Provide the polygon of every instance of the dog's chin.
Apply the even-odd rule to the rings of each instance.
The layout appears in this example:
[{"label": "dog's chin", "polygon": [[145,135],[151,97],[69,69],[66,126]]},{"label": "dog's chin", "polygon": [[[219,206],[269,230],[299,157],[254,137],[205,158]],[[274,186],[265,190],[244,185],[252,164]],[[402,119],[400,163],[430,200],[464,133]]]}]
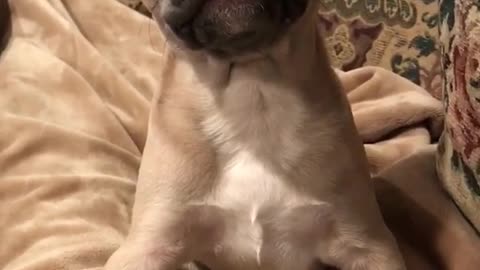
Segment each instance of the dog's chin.
[{"label": "dog's chin", "polygon": [[233,38],[226,38],[224,42],[195,48],[190,48],[190,50],[204,53],[218,59],[241,61],[239,60],[252,60],[267,54],[275,45],[280,40],[287,35],[286,29],[276,29],[266,33],[252,31]]},{"label": "dog's chin", "polygon": [[218,60],[234,62],[246,62],[261,58],[268,54],[269,51],[272,50],[279,41],[286,36],[288,32],[286,31],[280,31],[276,33],[270,33],[260,36],[250,37],[254,40],[245,43],[241,38],[235,39],[231,39],[221,44],[216,44],[212,46],[206,45],[208,46],[188,43],[172,34],[167,42],[175,48],[183,53],[198,55],[204,55]]},{"label": "dog's chin", "polygon": [[287,35],[293,24],[306,12],[307,0],[295,0],[296,5],[291,5],[292,1],[285,1],[285,5],[279,5],[269,0],[215,0],[206,2],[200,10],[188,21],[178,24],[177,22],[169,23],[169,18],[163,18],[165,27],[169,32],[168,39],[174,46],[187,51],[206,54],[221,59],[227,59],[242,60],[255,58],[265,54],[280,40]]}]

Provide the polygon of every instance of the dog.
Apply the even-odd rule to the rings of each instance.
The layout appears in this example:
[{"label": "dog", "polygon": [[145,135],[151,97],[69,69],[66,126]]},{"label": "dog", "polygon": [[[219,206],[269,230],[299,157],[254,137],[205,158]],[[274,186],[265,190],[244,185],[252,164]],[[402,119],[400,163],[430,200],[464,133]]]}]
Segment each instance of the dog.
[{"label": "dog", "polygon": [[144,0],[167,41],[165,68],[162,72],[162,87],[153,100],[149,134],[138,182],[130,232],[125,242],[107,262],[106,270],[174,270],[183,266],[214,270],[275,269],[318,270],[329,266],[344,270],[406,270],[395,239],[385,224],[376,201],[363,146],[357,133],[347,99],[331,66],[316,25],[319,0]]}]

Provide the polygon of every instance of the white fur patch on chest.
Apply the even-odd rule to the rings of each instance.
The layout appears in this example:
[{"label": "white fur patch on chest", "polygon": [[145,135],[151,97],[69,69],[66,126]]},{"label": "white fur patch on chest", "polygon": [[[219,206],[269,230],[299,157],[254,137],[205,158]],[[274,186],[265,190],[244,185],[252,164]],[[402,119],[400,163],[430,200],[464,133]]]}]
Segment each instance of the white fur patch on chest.
[{"label": "white fur patch on chest", "polygon": [[[265,246],[265,230],[269,229],[265,226],[265,222],[281,222],[281,213],[298,205],[303,204],[300,197],[291,189],[287,186],[285,181],[278,175],[251,154],[245,151],[239,151],[224,166],[217,179],[218,183],[216,188],[209,199],[207,203],[219,206],[231,214],[230,224],[235,224],[236,229],[232,227],[224,241],[232,244],[236,250],[239,250],[239,254],[243,254],[258,265],[262,265],[262,250]],[[269,220],[265,220],[266,216]]]},{"label": "white fur patch on chest", "polygon": [[248,213],[254,221],[260,207],[268,206],[286,200],[292,192],[278,174],[273,171],[265,164],[250,153],[244,150],[240,150],[225,164],[219,176],[217,189],[215,191],[215,200],[223,206],[229,208],[248,209]]},{"label": "white fur patch on chest", "polygon": [[260,255],[263,244],[263,230],[262,225],[258,221],[259,212],[268,207],[287,193],[286,188],[282,186],[281,182],[275,174],[267,169],[260,161],[247,152],[241,151],[234,156],[229,163],[227,163],[219,177],[219,183],[212,199],[214,203],[232,211],[238,215],[240,219],[245,219],[246,224],[245,228],[250,230],[249,236],[250,240],[246,245],[250,247],[255,253],[257,263],[261,263]]},{"label": "white fur patch on chest", "polygon": [[[329,208],[327,203],[318,201],[300,192],[288,185],[284,176],[277,174],[248,151],[239,151],[231,157],[219,173],[216,187],[207,199],[204,204],[218,206],[226,214],[220,223],[225,224],[221,240],[215,244],[217,258],[227,258],[232,269],[246,269],[248,265],[262,268],[266,265],[275,265],[275,269],[289,269],[308,264],[313,250],[314,238],[320,235],[329,214]],[[297,269],[308,269],[302,266]]]}]

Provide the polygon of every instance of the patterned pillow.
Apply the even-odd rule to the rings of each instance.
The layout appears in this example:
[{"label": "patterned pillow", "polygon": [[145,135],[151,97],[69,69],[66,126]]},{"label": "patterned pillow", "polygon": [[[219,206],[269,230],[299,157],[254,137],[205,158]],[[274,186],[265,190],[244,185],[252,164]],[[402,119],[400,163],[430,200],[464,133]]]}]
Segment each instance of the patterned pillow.
[{"label": "patterned pillow", "polygon": [[392,71],[424,87],[437,98],[441,98],[441,81],[440,54],[438,48],[438,33],[437,29],[438,13],[438,4],[436,0],[321,0],[320,16],[319,20],[327,38],[327,45],[334,65],[344,70],[349,70],[363,66],[379,66]]},{"label": "patterned pillow", "polygon": [[474,225],[480,232],[480,184],[479,180],[480,172],[480,1],[476,0],[441,0],[440,7],[440,33],[441,49],[443,57],[443,75],[444,79],[443,86],[446,115],[446,129],[440,144],[438,156],[438,171],[442,182],[457,204]]}]

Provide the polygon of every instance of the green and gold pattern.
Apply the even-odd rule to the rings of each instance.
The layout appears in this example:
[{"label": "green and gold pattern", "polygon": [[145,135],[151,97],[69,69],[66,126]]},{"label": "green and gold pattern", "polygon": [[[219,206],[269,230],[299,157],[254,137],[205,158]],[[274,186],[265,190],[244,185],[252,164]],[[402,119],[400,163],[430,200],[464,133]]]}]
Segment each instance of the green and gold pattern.
[{"label": "green and gold pattern", "polygon": [[363,66],[379,66],[392,71],[424,87],[437,98],[441,97],[441,63],[438,45],[438,4],[436,0],[321,0],[319,22],[328,41],[327,47],[331,56],[333,65],[344,70],[349,70]]},{"label": "green and gold pattern", "polygon": [[371,24],[383,23],[389,26],[394,26],[398,25],[405,28],[410,28],[416,24],[417,20],[417,9],[415,5],[410,3],[412,1],[402,0],[321,0],[320,11],[323,12],[335,12],[345,18],[360,17]]}]

